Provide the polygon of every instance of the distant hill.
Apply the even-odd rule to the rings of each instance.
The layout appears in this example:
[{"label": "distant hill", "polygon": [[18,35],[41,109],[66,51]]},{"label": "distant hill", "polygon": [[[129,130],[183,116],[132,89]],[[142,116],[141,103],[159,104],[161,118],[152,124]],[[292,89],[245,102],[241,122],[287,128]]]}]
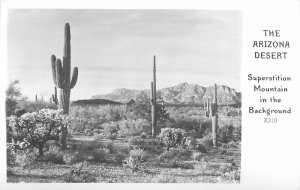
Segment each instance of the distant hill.
[{"label": "distant hill", "polygon": [[72,105],[78,105],[82,106],[87,105],[118,105],[122,104],[122,103],[110,100],[102,99],[89,99],[87,100],[80,100],[74,101],[73,100]]},{"label": "distant hill", "polygon": [[[213,96],[213,92],[214,86],[205,87],[195,84],[191,84],[184,82],[186,83],[181,83],[175,86],[161,89],[162,90],[157,90],[158,99],[162,100],[167,103],[172,104],[201,104],[208,99],[212,100]],[[95,95],[90,98],[95,99],[105,99],[125,103],[131,100],[138,102],[144,102],[149,100],[149,90],[142,90],[128,89],[122,88],[124,89],[117,89],[110,93],[101,95]],[[241,93],[236,91],[236,90],[227,86],[223,85],[218,85],[217,94],[218,92],[218,104],[237,104],[241,103]]]}]

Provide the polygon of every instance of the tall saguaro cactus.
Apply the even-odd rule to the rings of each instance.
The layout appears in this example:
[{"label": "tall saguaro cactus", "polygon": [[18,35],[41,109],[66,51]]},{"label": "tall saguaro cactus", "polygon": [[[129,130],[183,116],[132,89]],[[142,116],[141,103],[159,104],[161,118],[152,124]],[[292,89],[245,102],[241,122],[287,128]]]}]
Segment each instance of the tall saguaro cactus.
[{"label": "tall saguaro cactus", "polygon": [[213,103],[211,105],[211,110],[212,126],[212,130],[213,144],[216,148],[217,145],[217,138],[218,122],[218,116],[217,111],[218,113],[217,97],[217,84],[215,84],[214,87],[214,96]]},{"label": "tall saguaro cactus", "polygon": [[154,55],[153,72],[153,81],[151,83],[151,90],[150,94],[151,104],[151,111],[152,127],[152,137],[156,137],[156,127],[157,123],[156,106],[156,59]]},{"label": "tall saguaro cactus", "polygon": [[[59,88],[60,89],[59,108],[62,109],[64,114],[68,114],[69,112],[70,94],[71,90],[76,84],[78,76],[78,69],[76,66],[73,70],[72,79],[71,76],[71,44],[70,39],[71,41],[70,27],[69,23],[65,23],[64,34],[64,47],[63,62],[62,64],[60,59],[56,59],[55,55],[52,55],[51,58],[52,73],[55,86]],[[63,128],[61,134],[61,145],[64,149],[66,146],[67,129]]]}]

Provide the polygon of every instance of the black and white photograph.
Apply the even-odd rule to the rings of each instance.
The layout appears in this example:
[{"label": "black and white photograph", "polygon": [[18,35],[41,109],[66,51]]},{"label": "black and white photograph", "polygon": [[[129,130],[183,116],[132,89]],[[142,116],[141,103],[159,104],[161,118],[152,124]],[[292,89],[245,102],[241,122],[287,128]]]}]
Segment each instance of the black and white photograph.
[{"label": "black and white photograph", "polygon": [[150,1],[142,0],[87,0],[83,1],[59,0],[0,0],[0,135],[0,190],[21,189],[112,189],[139,189],[150,190],[157,189],[266,190],[300,190],[300,140],[299,136],[300,94],[300,0],[224,0],[154,0]]},{"label": "black and white photograph", "polygon": [[240,86],[242,35],[242,12],[237,10],[227,10],[123,9],[9,9],[7,16],[7,55],[6,124],[7,183],[235,183],[240,184],[242,131],[241,116],[241,101],[242,95]]}]

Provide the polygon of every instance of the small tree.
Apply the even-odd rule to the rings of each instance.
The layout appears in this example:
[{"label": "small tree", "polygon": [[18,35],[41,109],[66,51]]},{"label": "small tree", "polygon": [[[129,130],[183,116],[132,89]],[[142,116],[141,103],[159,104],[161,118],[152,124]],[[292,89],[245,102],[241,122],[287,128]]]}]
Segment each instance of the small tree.
[{"label": "small tree", "polygon": [[6,116],[9,116],[14,113],[14,111],[17,107],[18,102],[17,101],[21,96],[21,90],[16,86],[19,84],[19,80],[15,80],[11,82],[10,82],[8,87],[6,91]]},{"label": "small tree", "polygon": [[[62,114],[62,111],[47,109],[43,109],[38,112],[26,113],[20,117],[12,116],[8,118],[9,124],[10,129],[12,130],[12,134],[13,138],[12,143],[14,147],[18,149],[23,150],[31,146],[38,148],[40,157],[43,155],[43,148],[45,143],[49,140],[54,139],[58,139],[59,134],[63,128],[67,128],[69,126],[70,120],[67,116]],[[23,139],[23,142],[17,141],[17,143],[15,139],[19,140]]]},{"label": "small tree", "polygon": [[119,126],[117,122],[110,122],[108,123],[104,123],[102,126],[104,130],[104,133],[110,135],[108,136],[113,136],[111,135],[116,134],[119,130]]}]

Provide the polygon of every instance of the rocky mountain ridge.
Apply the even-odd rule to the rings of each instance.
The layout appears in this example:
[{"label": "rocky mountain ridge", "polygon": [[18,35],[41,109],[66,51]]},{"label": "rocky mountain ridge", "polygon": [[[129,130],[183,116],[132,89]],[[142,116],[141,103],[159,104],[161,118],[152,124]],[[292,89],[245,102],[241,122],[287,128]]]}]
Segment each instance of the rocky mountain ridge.
[{"label": "rocky mountain ridge", "polygon": [[[184,82],[172,87],[169,87],[157,90],[157,97],[158,101],[163,101],[167,103],[178,104],[202,104],[208,100],[212,100],[214,87],[213,86],[205,87],[201,86],[197,84],[191,84]],[[105,99],[120,102],[124,102],[122,103],[128,102],[132,99],[138,102],[142,102],[149,101],[149,90],[143,90],[127,89],[123,88],[121,89],[115,89],[110,93],[101,95],[97,95],[90,97],[93,99]],[[235,104],[241,102],[241,93],[236,91],[236,90],[227,86],[223,85],[218,85],[217,91],[218,97],[218,104]]]}]

